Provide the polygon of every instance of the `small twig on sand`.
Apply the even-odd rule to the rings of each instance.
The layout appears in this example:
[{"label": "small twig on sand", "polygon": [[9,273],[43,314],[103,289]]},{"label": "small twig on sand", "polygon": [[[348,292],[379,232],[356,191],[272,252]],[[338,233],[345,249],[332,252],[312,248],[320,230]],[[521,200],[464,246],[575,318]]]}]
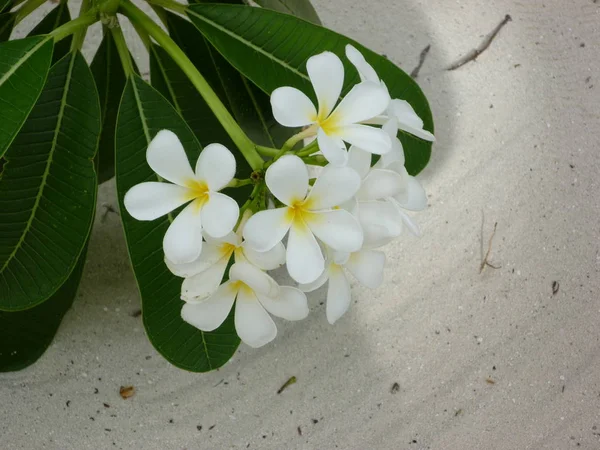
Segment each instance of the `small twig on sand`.
[{"label": "small twig on sand", "polygon": [[[493,239],[495,235],[498,222],[495,222],[493,230],[491,235],[489,239],[487,251],[484,257],[483,252],[483,219],[482,224],[481,247],[482,259],[479,272],[481,274],[485,267],[488,266],[495,269],[499,269],[499,266],[495,266],[488,262],[488,259],[491,251],[492,243]],[[483,211],[482,214],[483,217]]]},{"label": "small twig on sand", "polygon": [[478,47],[472,50],[468,53],[449,66],[446,70],[451,71],[455,70],[468,63],[468,62],[475,61],[479,55],[481,55],[490,45],[499,32],[508,22],[512,20],[511,16],[507,14],[504,18],[494,29],[491,33],[487,35]]},{"label": "small twig on sand", "polygon": [[297,379],[295,376],[292,376],[281,386],[277,392],[277,394],[281,394],[286,388],[295,383],[296,383]]},{"label": "small twig on sand", "polygon": [[410,76],[414,79],[416,79],[423,65],[429,51],[431,47],[431,45],[427,45],[422,51],[420,54],[418,65],[414,68],[410,74]]},{"label": "small twig on sand", "polygon": [[108,203],[102,203],[102,207],[106,208],[105,209],[105,210],[101,217],[100,222],[104,223],[106,219],[109,212],[112,213],[117,214],[115,215],[120,216],[118,212],[113,206]]}]

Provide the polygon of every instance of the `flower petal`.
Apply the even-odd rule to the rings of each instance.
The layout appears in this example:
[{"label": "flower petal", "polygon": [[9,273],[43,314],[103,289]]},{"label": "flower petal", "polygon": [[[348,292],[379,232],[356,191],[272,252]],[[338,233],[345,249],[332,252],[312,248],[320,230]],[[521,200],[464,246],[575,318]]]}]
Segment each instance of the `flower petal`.
[{"label": "flower petal", "polygon": [[295,220],[291,227],[288,239],[286,255],[287,267],[289,274],[296,282],[304,284],[314,282],[324,270],[324,258],[319,245],[311,231],[302,220]]},{"label": "flower petal", "polygon": [[406,100],[395,99],[390,102],[390,109],[398,121],[398,125],[399,129],[403,130],[424,140],[433,142],[435,139],[434,135],[430,132],[423,129],[423,121],[416,113],[412,107]]},{"label": "flower petal", "polygon": [[289,229],[294,217],[293,212],[291,213],[289,207],[285,207],[275,209],[260,211],[249,218],[243,229],[243,236],[250,248],[260,252],[268,251],[280,243]]},{"label": "flower petal", "polygon": [[343,99],[331,115],[330,119],[338,126],[348,125],[358,123],[372,118],[384,112],[388,107],[390,100],[387,89],[377,82],[366,81],[355,85]]},{"label": "flower petal", "polygon": [[327,51],[311,57],[307,60],[307,72],[310,79],[318,101],[318,116],[322,120],[329,116],[340,96],[342,90],[344,79],[344,68],[342,62],[338,56],[331,52]]},{"label": "flower petal", "polygon": [[327,296],[326,313],[327,320],[330,324],[334,324],[349,308],[351,300],[351,291],[350,284],[342,267],[335,264],[331,266]]},{"label": "flower petal", "polygon": [[375,201],[371,202],[360,202],[358,208],[358,215],[359,221],[364,233],[364,246],[371,248],[380,246],[385,244],[402,233],[402,221],[394,205],[386,201]]},{"label": "flower petal", "polygon": [[292,155],[284,155],[271,165],[266,172],[265,179],[267,186],[273,195],[284,204],[291,205],[295,202],[304,200],[309,186],[308,171],[306,165],[298,156]]},{"label": "flower petal", "polygon": [[279,286],[274,279],[258,268],[249,263],[243,262],[233,264],[229,272],[229,279],[233,281],[238,280],[243,282],[254,291],[261,294],[273,297],[279,295]]},{"label": "flower petal", "polygon": [[286,286],[280,287],[280,293],[278,297],[274,298],[261,295],[257,296],[263,307],[271,314],[277,317],[292,321],[302,320],[308,316],[309,312],[306,295],[297,288]]},{"label": "flower petal", "polygon": [[207,203],[202,206],[201,212],[203,227],[206,233],[212,237],[219,238],[229,234],[233,229],[239,217],[239,206],[232,198],[224,194],[217,192],[211,192]]},{"label": "flower petal", "polygon": [[405,162],[405,157],[403,147],[401,141],[397,138],[398,130],[397,120],[393,118],[388,120],[383,124],[382,129],[384,131],[390,136],[391,142],[391,150],[387,153],[383,154],[376,165],[379,168],[385,168],[390,164],[396,162],[404,166]]},{"label": "flower petal", "polygon": [[168,130],[160,130],[149,144],[146,155],[147,161],[152,170],[161,177],[178,185],[183,186],[195,179],[195,177],[182,144],[177,136],[172,132]]},{"label": "flower petal", "polygon": [[351,254],[345,266],[356,278],[360,283],[369,288],[374,289],[381,285],[383,281],[383,271],[385,263],[385,255],[383,252],[374,250],[363,250]]},{"label": "flower petal", "polygon": [[285,248],[281,242],[279,242],[271,249],[265,252],[258,252],[253,249],[246,243],[242,243],[243,253],[244,255],[250,263],[263,270],[273,270],[285,264],[285,260],[286,256],[285,252]]},{"label": "flower petal", "polygon": [[203,331],[212,331],[219,327],[224,322],[232,308],[237,292],[232,283],[228,282],[220,286],[214,294],[204,301],[199,303],[187,303],[182,307],[181,316],[184,321],[197,328]]},{"label": "flower petal", "polygon": [[179,214],[171,224],[165,234],[163,241],[163,247],[166,258],[176,264],[190,263],[198,258],[201,252],[202,246],[202,229],[201,218],[195,201],[192,202],[184,209]]},{"label": "flower petal", "polygon": [[235,310],[235,325],[236,331],[241,340],[251,347],[256,348],[260,347],[270,342],[276,337],[277,329],[275,324],[272,319],[260,303],[253,292],[243,289],[241,289],[238,295]]},{"label": "flower petal", "polygon": [[361,179],[365,178],[371,168],[371,159],[372,161],[371,153],[365,151],[354,145],[350,147],[348,153],[349,155],[348,166],[355,170],[359,175]]},{"label": "flower petal", "polygon": [[235,158],[231,151],[221,144],[210,144],[203,149],[197,161],[195,171],[197,179],[205,182],[211,191],[218,191],[224,188],[234,178],[236,170],[236,163]]},{"label": "flower petal", "polygon": [[312,292],[318,289],[324,285],[328,281],[329,277],[329,269],[330,268],[326,267],[322,274],[314,281],[310,283],[302,284],[298,285],[299,289],[304,292]]},{"label": "flower petal", "polygon": [[407,180],[395,171],[383,169],[373,169],[363,180],[360,189],[357,194],[357,200],[362,201],[369,201],[382,199],[399,194],[405,187]]},{"label": "flower petal", "polygon": [[[413,221],[411,217],[398,207],[397,212],[400,216],[404,224],[408,229],[414,236],[418,237],[422,236],[418,225]],[[396,201],[392,199],[394,202]]]},{"label": "flower petal", "polygon": [[314,211],[336,207],[350,200],[357,192],[360,187],[361,181],[360,177],[356,171],[349,167],[342,167],[326,166],[320,175],[317,179],[306,200],[305,208]]},{"label": "flower petal", "polygon": [[425,209],[427,206],[427,196],[425,191],[419,181],[414,177],[409,175],[404,166],[402,166],[397,163],[392,163],[389,168],[393,170],[402,176],[403,180],[402,190],[393,196],[394,198],[402,208],[414,211],[419,211]]},{"label": "flower petal", "polygon": [[125,194],[124,201],[124,205],[131,216],[138,220],[153,220],[166,214],[172,211],[190,200],[188,189],[171,183],[153,182],[144,182],[134,186]]},{"label": "flower petal", "polygon": [[230,257],[224,257],[208,268],[204,271],[190,277],[184,279],[181,290],[181,299],[187,302],[194,303],[200,302],[205,300],[215,292],[219,287],[223,279]]},{"label": "flower petal", "polygon": [[280,124],[287,127],[300,127],[314,123],[317,117],[317,111],[311,100],[302,92],[295,88],[286,86],[275,89],[272,93],[270,99],[274,118]]},{"label": "flower petal", "polygon": [[340,210],[324,211],[313,213],[304,213],[303,216],[307,225],[315,236],[334,250],[345,252],[354,252],[359,250],[363,243],[363,233],[358,220],[352,214],[345,210],[339,209]]},{"label": "flower petal", "polygon": [[170,271],[175,275],[184,278],[191,277],[204,271],[215,264],[225,256],[222,250],[222,244],[213,242],[205,242],[202,247],[202,251],[199,257],[195,260],[189,263],[177,264],[174,263],[167,258],[165,258],[165,262]]},{"label": "flower petal", "polygon": [[348,153],[343,140],[337,137],[327,135],[323,129],[319,128],[317,134],[318,145],[325,158],[333,165],[340,167],[345,166],[348,160]]},{"label": "flower petal", "polygon": [[367,63],[363,55],[354,47],[348,43],[345,48],[346,56],[350,62],[354,65],[358,72],[360,77],[361,81],[369,81],[377,83],[380,81],[379,77],[371,65]]},{"label": "flower petal", "polygon": [[349,125],[339,128],[336,135],[345,141],[370,153],[383,155],[390,152],[392,148],[392,143],[391,139],[387,133],[381,129],[366,125],[357,124],[353,125]]}]

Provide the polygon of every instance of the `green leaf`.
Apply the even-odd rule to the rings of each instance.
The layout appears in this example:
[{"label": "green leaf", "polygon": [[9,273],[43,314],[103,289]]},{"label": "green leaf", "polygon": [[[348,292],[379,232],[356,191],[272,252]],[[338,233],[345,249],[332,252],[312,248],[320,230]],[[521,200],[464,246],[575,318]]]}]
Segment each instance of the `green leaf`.
[{"label": "green leaf", "polygon": [[256,0],[256,3],[265,8],[295,16],[321,26],[321,22],[316,11],[309,0]]},{"label": "green leaf", "polygon": [[116,143],[116,173],[118,197],[130,257],[142,299],[144,325],[150,341],[165,358],[177,367],[196,372],[204,372],[218,368],[230,359],[239,344],[239,339],[235,332],[232,313],[221,327],[212,332],[202,332],[183,321],[180,314],[183,303],[180,298],[182,279],[174,276],[165,265],[162,241],[170,222],[168,215],[153,221],[137,221],[128,214],[123,205],[123,199],[126,192],[136,184],[147,181],[157,181],[158,177],[149,167],[146,160],[147,145],[160,129],[169,129],[179,137],[193,166],[198,158],[201,148],[193,133],[182,118],[166,99],[139,77],[135,75],[129,78],[122,99],[117,122]]},{"label": "green leaf", "polygon": [[93,162],[100,131],[100,110],[97,93],[90,70],[81,54],[77,52],[66,56],[53,66],[39,100],[5,156],[6,160],[0,181],[0,310],[14,311],[30,308],[46,300],[55,293],[66,280],[76,265],[89,233],[95,208],[97,181]]},{"label": "green leaf", "polygon": [[120,100],[126,83],[126,77],[112,34],[109,30],[105,29],[103,39],[90,67],[98,89],[100,99],[102,119],[102,129],[98,152],[98,173],[99,183],[105,182],[114,176],[115,152],[115,136],[116,124]]},{"label": "green leaf", "polygon": [[1,14],[0,15],[0,42],[3,42],[9,40],[11,34],[14,26],[15,14],[11,12],[6,12]]},{"label": "green leaf", "polygon": [[[344,63],[346,76],[344,86],[345,93],[358,81],[358,74],[345,57],[345,46],[350,43],[361,52],[386,84],[392,97],[403,99],[409,102],[424,122],[424,128],[433,132],[433,120],[427,100],[419,87],[411,77],[385,58],[369,50],[352,40],[329,30],[290,16],[264,9],[222,5],[193,5],[188,8],[188,16],[206,37],[232,65],[269,95],[275,88],[286,85],[295,87],[314,98],[314,94],[306,72],[306,62],[309,57],[327,50],[339,55]],[[405,151],[407,171],[413,175],[421,171],[430,159],[431,144],[405,133],[400,134]]]},{"label": "green leaf", "polygon": [[[63,1],[45,16],[27,36],[34,36],[47,34],[55,29],[71,20],[67,2],[63,0]],[[71,44],[72,36],[68,36],[55,44],[52,60],[52,64],[63,58],[69,51]]]},{"label": "green leaf", "polygon": [[53,40],[43,37],[30,37],[25,39],[11,41],[0,44],[0,157],[5,153],[32,109],[43,88],[50,65],[53,51]]},{"label": "green leaf", "polygon": [[86,259],[87,247],[82,253],[77,264],[66,282],[45,302],[28,310],[13,312],[0,312],[0,372],[4,372],[21,370],[37,361],[50,345],[65,314],[71,306],[76,296]]}]

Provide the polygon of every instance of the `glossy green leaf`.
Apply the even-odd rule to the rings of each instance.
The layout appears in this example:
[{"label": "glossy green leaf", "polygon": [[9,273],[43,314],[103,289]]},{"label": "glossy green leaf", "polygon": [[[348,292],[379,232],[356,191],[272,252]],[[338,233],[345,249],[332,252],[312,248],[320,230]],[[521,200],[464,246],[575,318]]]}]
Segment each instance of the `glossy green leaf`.
[{"label": "glossy green leaf", "polygon": [[[339,55],[344,62],[346,77],[344,85],[345,93],[358,81],[358,74],[345,57],[345,45],[351,44],[360,50],[386,84],[392,97],[407,100],[424,122],[424,128],[433,132],[433,120],[427,100],[419,87],[413,79],[387,59],[369,50],[352,40],[332,31],[290,16],[265,9],[223,5],[191,5],[188,10],[188,16],[206,37],[233,66],[268,94],[276,88],[284,85],[296,87],[310,96],[315,97],[306,72],[306,62],[309,57],[327,50]],[[406,156],[406,168],[412,175],[420,172],[428,163],[431,151],[431,144],[406,133],[400,133]]]},{"label": "glossy green leaf", "polygon": [[21,370],[37,361],[50,345],[65,314],[71,306],[76,296],[85,263],[87,250],[84,250],[81,255],[77,264],[66,282],[45,302],[28,310],[13,312],[6,312],[0,311],[0,372],[4,372]]},{"label": "glossy green leaf", "polygon": [[0,15],[0,42],[3,42],[9,40],[11,34],[14,27],[15,14],[11,12],[6,12],[1,14]]},{"label": "glossy green leaf", "polygon": [[321,22],[317,13],[309,0],[256,0],[257,4],[265,8],[283,13],[292,15],[316,24],[320,26]]},{"label": "glossy green leaf", "polygon": [[79,52],[66,56],[53,66],[39,100],[6,155],[6,161],[0,181],[0,310],[14,311],[30,308],[46,300],[54,294],[67,279],[77,263],[90,231],[95,207],[97,180],[93,162],[100,131],[100,109],[97,93],[90,70]]},{"label": "glossy green leaf", "polygon": [[37,100],[44,86],[52,58],[53,46],[52,40],[42,37],[29,37],[29,38],[0,43],[0,157],[5,153],[26,119]]},{"label": "glossy green leaf", "polygon": [[166,359],[177,367],[196,372],[204,372],[218,368],[230,359],[239,344],[239,339],[235,333],[232,313],[221,327],[212,332],[202,332],[183,321],[180,314],[183,303],[180,298],[182,279],[174,276],[165,265],[162,241],[170,222],[168,215],[153,221],[137,221],[128,214],[123,205],[123,197],[132,186],[145,181],[158,181],[157,175],[149,168],[146,159],[146,149],[152,138],[162,129],[170,129],[180,138],[193,167],[199,155],[201,148],[194,134],[177,112],[162,95],[134,74],[127,82],[118,115],[116,138],[116,170],[117,188],[124,228],[131,261],[142,299],[142,307],[144,323],[149,339],[155,347]]},{"label": "glossy green leaf", "polygon": [[101,105],[102,127],[98,152],[98,175],[99,183],[103,183],[114,176],[115,152],[115,134],[118,111],[121,98],[126,82],[126,78],[112,34],[105,28],[103,39],[90,67],[97,86]]},{"label": "glossy green leaf", "polygon": [[13,0],[0,0],[0,13],[4,12],[11,9],[12,8]]},{"label": "glossy green leaf", "polygon": [[[44,17],[27,36],[35,36],[47,34],[55,29],[71,20],[69,11],[66,0],[62,0],[59,4]],[[72,36],[68,36],[55,44],[52,60],[52,64],[63,58],[69,51],[71,44]]]}]

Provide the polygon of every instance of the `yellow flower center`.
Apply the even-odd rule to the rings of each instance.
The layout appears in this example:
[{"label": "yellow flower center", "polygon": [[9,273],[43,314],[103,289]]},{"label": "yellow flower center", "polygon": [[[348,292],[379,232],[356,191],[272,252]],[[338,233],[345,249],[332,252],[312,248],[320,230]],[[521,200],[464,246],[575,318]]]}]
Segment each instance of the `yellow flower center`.
[{"label": "yellow flower center", "polygon": [[185,195],[186,197],[186,201],[195,200],[195,204],[198,210],[208,201],[209,197],[209,189],[207,184],[203,181],[194,180],[190,180],[185,184],[188,189]]},{"label": "yellow flower center", "polygon": [[[247,284],[240,280],[237,280],[233,282],[232,281],[231,288],[238,292],[244,290],[246,294],[253,294],[253,289],[247,285]],[[237,300],[239,301],[239,297]]]}]

